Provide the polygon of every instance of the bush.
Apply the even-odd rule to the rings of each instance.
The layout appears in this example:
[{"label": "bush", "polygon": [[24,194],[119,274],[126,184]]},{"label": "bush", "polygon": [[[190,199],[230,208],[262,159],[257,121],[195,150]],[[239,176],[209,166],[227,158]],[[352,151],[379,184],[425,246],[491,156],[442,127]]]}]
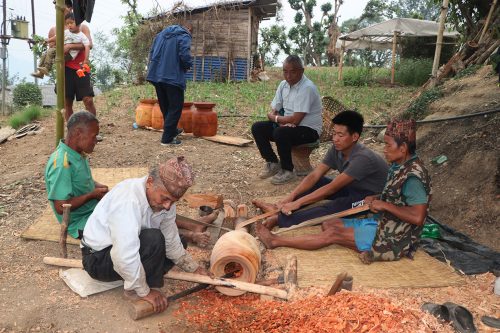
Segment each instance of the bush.
[{"label": "bush", "polygon": [[434,101],[442,97],[442,91],[437,87],[430,89],[425,91],[416,99],[412,102],[407,110],[403,114],[403,118],[408,119],[412,118],[413,119],[421,119],[425,116],[428,109],[428,105]]},{"label": "bush", "polygon": [[403,59],[396,65],[395,72],[395,81],[405,85],[414,86],[420,86],[426,82],[429,78],[432,72],[432,65],[433,61],[432,59],[418,58],[408,59]]},{"label": "bush", "polygon": [[9,118],[9,124],[12,128],[17,129],[22,126],[27,124],[34,120],[39,119],[42,113],[42,107],[34,105],[26,106],[22,111],[16,113]]},{"label": "bush", "polygon": [[13,91],[13,103],[15,106],[20,108],[29,105],[35,105],[42,106],[42,95],[41,91],[39,87],[33,83],[29,83],[25,82],[26,83],[21,83],[16,86]]},{"label": "bush", "polygon": [[456,80],[472,75],[476,73],[479,68],[481,68],[481,65],[479,64],[474,64],[459,71],[454,77],[455,81]]},{"label": "bush", "polygon": [[354,67],[345,71],[343,75],[343,82],[344,86],[365,86],[369,85],[372,81],[372,69],[368,67]]}]

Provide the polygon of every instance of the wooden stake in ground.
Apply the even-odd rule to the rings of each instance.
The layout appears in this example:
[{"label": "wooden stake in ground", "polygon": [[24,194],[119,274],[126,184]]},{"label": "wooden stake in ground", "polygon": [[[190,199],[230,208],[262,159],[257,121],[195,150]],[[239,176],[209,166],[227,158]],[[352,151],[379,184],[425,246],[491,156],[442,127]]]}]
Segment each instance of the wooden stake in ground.
[{"label": "wooden stake in ground", "polygon": [[60,237],[59,241],[61,249],[61,257],[63,258],[67,258],[67,231],[68,225],[70,221],[70,216],[71,204],[63,204],[62,207],[63,212],[62,217],[62,221],[60,227]]},{"label": "wooden stake in ground", "polygon": [[294,255],[289,255],[287,258],[287,263],[284,272],[284,279],[285,285],[288,295],[288,300],[293,296],[297,288],[297,257]]}]

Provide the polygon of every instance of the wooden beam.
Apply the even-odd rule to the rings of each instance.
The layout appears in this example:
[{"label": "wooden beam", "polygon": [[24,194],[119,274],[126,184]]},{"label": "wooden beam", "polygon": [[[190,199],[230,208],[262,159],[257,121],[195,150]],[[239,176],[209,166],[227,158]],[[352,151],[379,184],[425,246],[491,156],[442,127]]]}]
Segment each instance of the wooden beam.
[{"label": "wooden beam", "polygon": [[283,299],[287,299],[288,295],[287,291],[280,289],[250,283],[232,279],[213,279],[208,276],[204,275],[184,272],[173,271],[169,271],[165,276],[165,278],[194,282],[209,284],[229,288],[234,288],[234,289],[277,297]]},{"label": "wooden beam", "polygon": [[396,52],[397,40],[398,32],[396,31],[395,30],[393,35],[392,52],[392,56],[391,75],[391,85],[393,85],[395,80],[395,70],[396,56]]},{"label": "wooden beam", "polygon": [[443,0],[440,17],[439,28],[437,38],[434,58],[433,62],[432,73],[432,77],[436,76],[438,70],[443,40],[443,35],[445,26],[445,22],[448,9],[448,6],[449,0]]},{"label": "wooden beam", "polygon": [[338,81],[342,81],[343,79],[343,65],[345,49],[345,40],[342,40],[341,52],[340,56],[339,65],[338,77]]}]

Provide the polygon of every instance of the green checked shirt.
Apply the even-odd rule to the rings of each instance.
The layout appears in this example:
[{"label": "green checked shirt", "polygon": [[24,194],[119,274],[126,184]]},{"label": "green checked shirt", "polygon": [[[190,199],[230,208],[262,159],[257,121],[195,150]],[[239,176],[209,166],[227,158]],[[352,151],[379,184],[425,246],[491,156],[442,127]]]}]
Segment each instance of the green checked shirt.
[{"label": "green checked shirt", "polygon": [[[48,198],[53,211],[60,224],[62,220],[62,215],[58,214],[54,207],[54,200],[67,200],[73,197],[77,197],[93,191],[95,188],[95,184],[91,174],[88,159],[69,147],[61,140],[55,152],[52,153],[47,163],[45,171],[45,179]],[[68,227],[68,233],[74,238],[78,238],[78,230],[83,230],[88,219],[98,202],[98,200],[94,199],[87,202],[78,208],[71,211],[70,216],[70,221]]]}]

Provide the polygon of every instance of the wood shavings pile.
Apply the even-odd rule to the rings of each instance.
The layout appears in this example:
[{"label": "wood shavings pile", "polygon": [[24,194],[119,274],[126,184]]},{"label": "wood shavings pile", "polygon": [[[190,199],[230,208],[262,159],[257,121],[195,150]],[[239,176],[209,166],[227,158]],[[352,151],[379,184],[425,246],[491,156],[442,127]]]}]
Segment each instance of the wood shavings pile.
[{"label": "wood shavings pile", "polygon": [[191,303],[183,302],[175,315],[180,317],[193,331],[212,332],[343,332],[454,332],[449,326],[443,326],[433,317],[418,310],[408,309],[394,304],[391,300],[373,295],[346,292],[342,292],[330,297],[311,297],[292,302],[270,301],[261,301],[256,295],[247,295],[235,298],[207,291],[200,293],[197,302]]}]

